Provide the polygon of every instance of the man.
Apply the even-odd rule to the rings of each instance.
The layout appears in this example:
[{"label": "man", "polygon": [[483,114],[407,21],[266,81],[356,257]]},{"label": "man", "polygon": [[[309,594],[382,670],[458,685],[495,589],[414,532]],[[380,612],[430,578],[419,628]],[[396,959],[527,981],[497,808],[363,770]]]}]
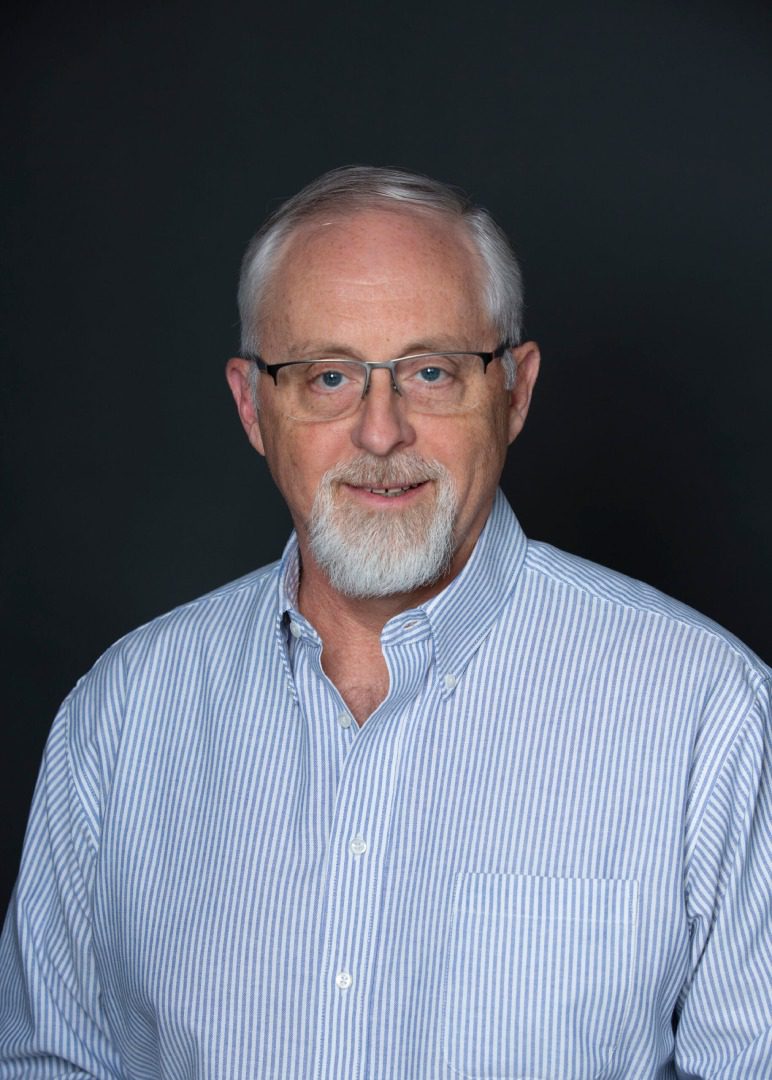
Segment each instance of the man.
[{"label": "man", "polygon": [[393,170],[358,168],[329,173],[284,205],[252,242],[239,287],[244,344],[226,370],[243,426],[287,501],[296,529],[282,560],[145,626],[114,646],[68,697],[51,733],[4,941],[0,1076],[282,1078],[762,1077],[770,1075],[770,670],[739,642],[704,618],[641,584],[525,538],[497,486],[507,447],[523,428],[539,366],[538,347],[520,339],[521,283],[513,255],[491,218],[442,184]]}]

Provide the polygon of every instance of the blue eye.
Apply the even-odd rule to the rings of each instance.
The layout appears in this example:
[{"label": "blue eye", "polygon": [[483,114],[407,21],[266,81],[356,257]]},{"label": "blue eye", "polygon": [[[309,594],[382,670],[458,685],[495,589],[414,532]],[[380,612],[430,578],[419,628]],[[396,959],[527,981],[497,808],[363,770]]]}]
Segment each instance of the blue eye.
[{"label": "blue eye", "polygon": [[336,391],[343,388],[352,381],[348,371],[344,371],[339,367],[329,366],[325,364],[310,364],[308,372],[308,383],[318,391]]},{"label": "blue eye", "polygon": [[446,374],[440,367],[425,367],[420,370],[418,374],[421,380],[428,383],[434,383],[441,379]]}]

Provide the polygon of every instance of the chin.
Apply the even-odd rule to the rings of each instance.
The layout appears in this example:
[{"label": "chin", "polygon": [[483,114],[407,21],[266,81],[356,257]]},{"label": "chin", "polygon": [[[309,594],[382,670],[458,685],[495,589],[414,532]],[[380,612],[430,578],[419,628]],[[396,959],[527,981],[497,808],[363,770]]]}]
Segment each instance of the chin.
[{"label": "chin", "polygon": [[[315,500],[308,531],[310,549],[317,564],[335,589],[345,595],[359,598],[405,594],[435,583],[448,573],[455,551],[455,526],[457,515],[457,501],[454,486],[449,474],[445,470],[440,482],[421,482],[403,495],[362,494],[359,485],[353,495],[348,484],[344,485],[345,496],[341,498],[334,484],[322,485]],[[425,497],[433,489],[434,498]]]}]

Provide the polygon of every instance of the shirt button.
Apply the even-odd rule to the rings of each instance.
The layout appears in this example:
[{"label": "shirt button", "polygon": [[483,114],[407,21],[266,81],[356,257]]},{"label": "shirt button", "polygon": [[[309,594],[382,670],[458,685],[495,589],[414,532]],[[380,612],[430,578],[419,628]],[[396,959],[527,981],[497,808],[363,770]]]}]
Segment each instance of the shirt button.
[{"label": "shirt button", "polygon": [[340,990],[344,991],[350,988],[353,982],[353,978],[349,972],[343,970],[338,972],[335,979],[336,985]]},{"label": "shirt button", "polygon": [[352,840],[350,844],[350,849],[354,856],[358,857],[364,854],[367,849],[367,844],[365,840],[361,835],[357,834]]},{"label": "shirt button", "polygon": [[337,718],[339,723],[342,728],[346,729],[350,727],[352,722],[352,718],[350,714],[346,712],[341,712]]},{"label": "shirt button", "polygon": [[451,690],[455,688],[458,682],[458,678],[452,674],[446,674],[444,677],[444,685],[447,690]]},{"label": "shirt button", "polygon": [[292,621],[290,623],[290,631],[293,637],[298,638],[302,635],[302,631],[299,625],[296,622]]}]

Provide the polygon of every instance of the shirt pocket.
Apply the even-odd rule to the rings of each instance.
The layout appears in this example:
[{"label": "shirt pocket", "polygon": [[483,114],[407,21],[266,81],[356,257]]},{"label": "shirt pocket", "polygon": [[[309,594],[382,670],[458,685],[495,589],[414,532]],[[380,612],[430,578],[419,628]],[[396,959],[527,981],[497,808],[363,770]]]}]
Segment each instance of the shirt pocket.
[{"label": "shirt pocket", "polygon": [[601,1077],[609,1067],[627,1015],[635,971],[637,932],[637,881],[626,880],[570,879],[491,873],[463,873],[456,878],[445,971],[444,1050],[445,1062],[455,1074],[479,1080],[584,1080]]}]

